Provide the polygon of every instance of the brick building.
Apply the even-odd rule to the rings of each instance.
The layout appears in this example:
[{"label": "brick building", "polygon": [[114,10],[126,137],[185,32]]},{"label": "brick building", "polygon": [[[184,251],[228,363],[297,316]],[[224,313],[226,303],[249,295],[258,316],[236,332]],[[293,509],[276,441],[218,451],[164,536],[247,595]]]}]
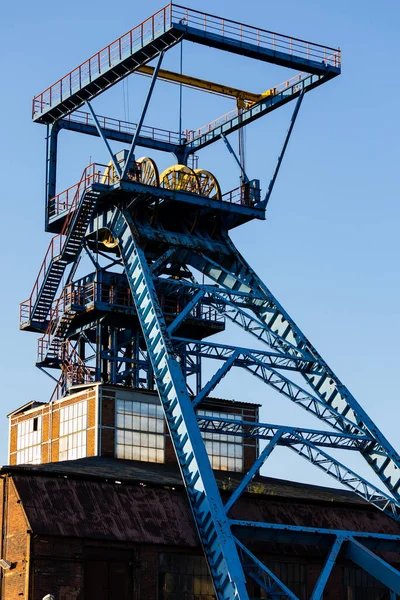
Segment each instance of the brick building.
[{"label": "brick building", "polygon": [[[50,592],[58,600],[212,600],[212,587],[178,469],[172,466],[102,457],[92,457],[57,463],[3,467],[1,475],[2,555],[11,567],[1,571],[2,598],[9,600],[25,599],[40,600]],[[232,517],[271,522],[398,534],[399,528],[395,522],[349,492],[298,484],[257,476],[250,490],[234,506]],[[277,542],[267,544],[251,540],[259,555],[302,600],[308,600],[324,560],[325,549]],[[323,598],[353,600],[382,600],[389,598],[387,590],[348,561],[338,559]],[[236,473],[218,471],[216,476],[224,497],[228,497],[241,476]],[[386,551],[385,559],[400,566],[398,555]],[[255,584],[252,597],[263,597]]]},{"label": "brick building", "polygon": [[[131,390],[99,383],[70,389],[72,393],[58,400],[48,403],[31,402],[10,413],[10,444],[9,465],[47,463],[96,456],[112,457],[158,463],[176,464],[175,454],[166,427],[163,412],[156,392],[141,390]],[[213,467],[220,470],[241,471],[248,469],[257,456],[257,440],[209,434],[206,443]],[[249,421],[258,421],[258,405],[240,402],[208,398],[199,408],[198,413]]]},{"label": "brick building", "polygon": [[[30,402],[10,414],[10,447],[9,466],[3,467],[1,475],[1,555],[5,568],[0,569],[1,597],[7,600],[40,600],[49,593],[59,600],[212,600],[213,589],[157,395],[152,391],[132,390],[104,384],[90,384],[71,389],[70,395],[51,403]],[[232,518],[316,527],[399,534],[399,526],[391,519],[350,492],[297,484],[257,475],[246,492],[232,508]],[[267,543],[254,539],[252,532],[246,542],[283,582],[302,600],[309,598],[325,559],[326,552],[323,541],[317,546],[287,544],[278,539]],[[258,454],[257,440],[209,433],[203,435],[222,495],[227,498]],[[347,600],[383,600],[390,597],[384,587],[345,559],[338,559],[323,597]],[[197,412],[249,421],[258,421],[258,405],[217,399],[207,399]],[[399,554],[385,552],[384,557],[394,565],[400,566]],[[253,598],[263,597],[258,585],[253,584]]]}]

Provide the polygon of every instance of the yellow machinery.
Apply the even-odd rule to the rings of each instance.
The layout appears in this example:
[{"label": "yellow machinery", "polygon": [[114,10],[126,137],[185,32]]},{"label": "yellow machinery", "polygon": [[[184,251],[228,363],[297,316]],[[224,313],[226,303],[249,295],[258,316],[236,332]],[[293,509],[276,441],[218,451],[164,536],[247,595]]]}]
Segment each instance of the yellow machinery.
[{"label": "yellow machinery", "polygon": [[[172,83],[184,85],[184,86],[213,93],[227,97],[236,98],[238,108],[246,106],[250,106],[258,102],[264,98],[275,94],[275,88],[272,88],[260,94],[246,91],[210,81],[197,78],[166,70],[160,69],[158,73],[158,79]],[[137,69],[136,73],[148,76],[152,76],[154,71],[154,67],[144,65]]]},{"label": "yellow machinery", "polygon": [[[135,161],[134,165],[128,173],[128,177],[133,181],[147,185],[173,190],[177,190],[195,193],[217,200],[221,200],[221,190],[218,182],[215,176],[209,171],[202,169],[194,169],[182,164],[176,164],[169,167],[160,174],[154,160],[148,157],[142,157]],[[111,160],[104,171],[101,182],[110,186],[118,180],[118,175]],[[124,158],[119,162],[123,168]]]}]

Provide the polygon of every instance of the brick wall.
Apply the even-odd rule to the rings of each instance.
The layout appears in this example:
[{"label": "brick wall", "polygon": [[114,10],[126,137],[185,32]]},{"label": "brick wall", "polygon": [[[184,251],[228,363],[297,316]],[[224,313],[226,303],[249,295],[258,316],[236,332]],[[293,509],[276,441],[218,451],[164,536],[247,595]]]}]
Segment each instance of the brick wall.
[{"label": "brick wall", "polygon": [[12,564],[12,568],[5,570],[1,569],[1,587],[0,597],[6,600],[19,600],[28,598],[29,576],[29,560],[31,536],[28,532],[29,526],[23,509],[11,478],[4,475],[1,479],[1,515],[5,515],[1,519],[2,540],[1,557]]},{"label": "brick wall", "polygon": [[[59,450],[60,408],[68,406],[86,399],[88,403],[87,456],[94,456],[99,455],[113,458],[115,451],[115,399],[118,394],[117,388],[104,385],[90,388],[59,400],[52,404],[46,404],[30,410],[11,416],[10,441],[10,452],[9,463],[12,465],[16,464],[17,452],[17,429],[20,422],[37,417],[42,417],[42,430],[41,463],[60,461]],[[255,422],[258,418],[258,407],[239,403],[234,404],[220,400],[214,400],[205,402],[202,408],[212,411],[213,410],[242,416],[246,420]],[[245,471],[251,466],[257,455],[258,446],[256,440],[243,439],[244,449],[243,455]],[[168,433],[167,432],[165,446],[165,464],[176,464],[176,456]],[[144,396],[154,397],[157,393],[143,391]],[[120,393],[126,394],[127,390],[122,389]]]},{"label": "brick wall", "polygon": [[87,417],[88,421],[87,456],[97,456],[96,437],[97,387],[93,387],[81,392],[66,397],[51,404],[45,404],[39,407],[11,416],[10,433],[10,449],[9,464],[14,466],[17,462],[17,436],[18,424],[23,421],[32,419],[38,417],[42,417],[42,430],[41,463],[56,462],[59,460],[60,409],[86,399],[88,402],[88,412]]}]

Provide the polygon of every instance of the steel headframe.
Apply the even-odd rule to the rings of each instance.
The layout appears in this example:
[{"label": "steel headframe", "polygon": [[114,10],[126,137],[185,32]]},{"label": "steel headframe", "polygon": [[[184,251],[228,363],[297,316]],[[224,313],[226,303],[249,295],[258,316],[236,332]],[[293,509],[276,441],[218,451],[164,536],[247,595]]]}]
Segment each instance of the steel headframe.
[{"label": "steel headframe", "polygon": [[[155,381],[199,535],[210,570],[218,600],[249,600],[246,574],[272,598],[297,599],[294,593],[264,564],[252,546],[252,539],[314,545],[327,548],[325,563],[310,598],[320,600],[337,557],[343,555],[384,584],[392,596],[400,591],[400,573],[374,552],[382,549],[399,550],[399,536],[236,520],[229,516],[232,508],[277,446],[292,450],[397,522],[400,514],[400,456],[235,247],[227,233],[233,221],[218,219],[224,203],[159,189],[144,191],[126,178],[137,145],[174,153],[182,163],[191,153],[222,139],[232,151],[226,136],[297,98],[297,103],[265,198],[254,207],[239,207],[247,219],[263,218],[305,93],[340,74],[340,51],[170,4],[90,59],[34,99],[33,120],[47,124],[46,191],[46,228],[50,224],[49,202],[56,199],[57,138],[61,128],[100,137],[106,146],[119,181],[105,182],[106,174],[84,172],[74,191],[73,201],[51,226],[61,233],[53,239],[31,296],[24,309],[29,313],[28,327],[49,332],[48,347],[68,342],[74,311],[56,311],[52,303],[65,272],[69,269],[68,282],[72,281],[84,245],[97,271],[99,266],[88,245],[89,237],[108,229],[119,249],[120,258],[134,303],[129,313],[138,319],[135,342],[140,352],[122,362],[126,371],[132,362],[147,370],[147,386]],[[290,68],[302,68],[302,73],[203,128],[187,131],[183,140],[180,132],[167,132],[145,127],[144,120],[164,52],[184,39]],[[230,371],[239,367],[326,424],[329,430],[317,430],[196,415],[197,409]],[[224,505],[202,438],[204,432],[238,436],[264,441],[264,448]],[[137,125],[96,115],[90,103],[96,96],[158,57],[147,97]],[[202,303],[249,334],[264,350],[179,337],[179,330]],[[167,224],[144,218],[136,206],[145,196],[147,202],[175,201],[175,218],[180,223],[180,207],[187,203],[216,218],[211,231],[207,225],[168,229]],[[381,482],[384,492],[333,456],[329,450],[353,451],[361,455]],[[158,297],[159,292],[179,297],[183,292],[189,301],[168,327]],[[108,140],[122,142],[131,146],[123,168],[115,158]],[[217,360],[221,363],[207,383],[202,382],[202,365],[205,360]],[[187,274],[179,278],[166,276],[168,264]],[[250,183],[240,161],[232,150],[246,186]],[[85,360],[79,358],[81,372],[90,379]],[[193,274],[197,271],[207,283],[198,283]],[[87,102],[89,114],[77,110]],[[109,356],[119,350],[114,341]],[[67,347],[71,357],[77,349]],[[102,377],[97,368],[95,378]]]},{"label": "steel headframe", "polygon": [[[219,598],[236,597],[249,598],[244,585],[245,573],[268,593],[290,598],[297,598],[260,560],[248,546],[249,530],[275,531],[269,524],[241,522],[229,518],[229,511],[278,444],[290,449],[396,521],[400,520],[398,457],[394,449],[345,387],[227,238],[225,254],[173,249],[174,263],[194,267],[217,284],[213,285],[167,279],[156,274],[166,255],[149,264],[135,236],[131,215],[115,207],[103,214],[97,226],[108,227],[118,242],[162,403],[197,525]],[[196,415],[196,408],[231,370],[238,367],[244,369],[327,424],[330,430],[314,430]],[[224,506],[221,502],[199,432],[247,437],[269,442]],[[338,555],[350,558],[393,591],[399,590],[400,573],[361,543],[356,534],[332,530],[324,532],[331,542],[324,566],[312,595],[313,600],[320,599]],[[264,350],[175,337],[174,333],[199,303],[205,301],[266,346]],[[383,491],[330,454],[329,449],[354,451],[364,457],[387,491]],[[190,291],[191,301],[167,328],[156,292],[167,289],[170,294]],[[191,400],[188,380],[194,360],[211,359],[221,361],[222,365]],[[302,543],[305,528],[291,527],[291,543]],[[398,548],[399,537],[368,534],[369,539],[384,539]],[[321,530],[309,530],[308,544],[319,543]],[[300,386],[289,376],[294,372],[305,378],[305,387]],[[177,362],[177,356],[186,358]]]}]

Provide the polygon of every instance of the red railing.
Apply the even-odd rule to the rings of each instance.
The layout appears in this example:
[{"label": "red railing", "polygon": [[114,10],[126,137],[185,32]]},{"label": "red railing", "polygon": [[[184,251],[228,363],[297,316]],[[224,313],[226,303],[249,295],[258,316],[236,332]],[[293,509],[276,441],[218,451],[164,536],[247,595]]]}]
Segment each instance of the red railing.
[{"label": "red railing", "polygon": [[[41,362],[45,359],[61,321],[66,311],[74,310],[74,307],[86,308],[95,302],[101,302],[115,306],[134,308],[134,304],[129,286],[112,285],[104,283],[92,282],[83,285],[78,282],[68,285],[58,299],[54,301],[49,314],[49,322],[46,331],[43,336],[38,339],[37,361]],[[192,309],[189,316],[198,319],[213,321],[223,321],[224,317],[212,307],[201,303]],[[177,315],[184,309],[185,304],[175,298],[160,294],[159,298],[163,311],[169,314]]]},{"label": "red railing", "polygon": [[35,97],[33,101],[33,118],[75,93],[120,62],[128,57],[166,31],[171,28],[174,22],[187,25],[202,31],[216,34],[220,36],[279,52],[319,62],[325,65],[340,66],[340,50],[251,26],[173,4],[169,4],[152,16],[101,50],[47,89]]},{"label": "red railing", "polygon": [[59,298],[53,302],[49,315],[49,322],[46,331],[43,336],[38,339],[37,358],[38,362],[42,362],[45,358],[50,348],[62,318],[66,311],[73,310],[74,306],[85,307],[97,301],[120,306],[125,308],[134,306],[133,300],[128,286],[124,287],[101,283],[91,282],[84,285],[72,283],[65,288]]},{"label": "red railing", "polygon": [[111,176],[111,172],[105,172],[106,165],[101,165],[94,163],[85,168],[79,182],[70,188],[62,192],[50,201],[54,209],[54,214],[67,210],[69,211],[63,225],[61,233],[54,236],[50,243],[32,290],[30,297],[20,305],[20,324],[27,322],[30,318],[32,309],[37,299],[48,270],[54,259],[62,254],[66,237],[75,211],[78,205],[83,192],[90,185],[95,182],[99,182],[108,184]]},{"label": "red railing", "polygon": [[246,42],[263,48],[319,62],[327,65],[340,66],[340,50],[319,44],[277,33],[205,13],[178,5],[172,4],[172,22],[179,22],[199,30],[242,42]]},{"label": "red railing", "polygon": [[[61,213],[76,207],[83,192],[89,186],[94,183],[102,183],[106,185],[113,183],[113,179],[112,170],[107,170],[107,166],[99,163],[92,163],[84,169],[80,181],[69,188],[61,192],[53,198],[49,200],[49,217],[51,218],[60,214]],[[65,224],[63,229],[66,231]]]},{"label": "red railing", "polygon": [[169,4],[149,18],[95,54],[72,71],[34,98],[33,103],[33,117],[40,114],[49,108],[53,107],[64,99],[75,93],[120,62],[125,59],[169,29],[171,25],[171,5]]},{"label": "red railing", "polygon": [[[181,144],[181,135],[177,132],[170,131],[160,128],[142,125],[141,132],[141,136],[150,138],[159,141],[174,144]],[[127,133],[133,135],[137,128],[137,124],[108,117],[104,116],[97,116],[102,129],[109,129],[121,133]],[[64,119],[69,121],[87,125],[95,125],[93,118],[90,113],[78,110],[64,117]]]},{"label": "red railing", "polygon": [[255,188],[248,185],[242,185],[222,195],[222,201],[244,206],[253,206],[255,202],[259,197],[261,192],[260,188]]},{"label": "red railing", "polygon": [[59,234],[52,238],[44,259],[40,268],[39,273],[33,287],[30,297],[20,305],[20,321],[21,325],[30,320],[33,307],[38,296],[40,288],[44,280],[46,274],[54,258],[60,255],[62,247],[62,236]]},{"label": "red railing", "polygon": [[42,362],[45,358],[49,350],[61,319],[65,312],[65,295],[64,292],[58,299],[53,302],[49,315],[49,322],[46,331],[43,336],[38,339],[37,358],[37,362]]},{"label": "red railing", "polygon": [[95,369],[87,366],[69,342],[66,342],[66,348],[64,352],[62,368],[62,373],[56,385],[49,402],[51,403],[63,397],[69,385],[90,383],[94,381],[95,377]]},{"label": "red railing", "polygon": [[94,379],[93,375],[94,369],[87,366],[68,340],[62,344],[62,368],[67,380],[72,384],[83,384],[92,382]]}]

